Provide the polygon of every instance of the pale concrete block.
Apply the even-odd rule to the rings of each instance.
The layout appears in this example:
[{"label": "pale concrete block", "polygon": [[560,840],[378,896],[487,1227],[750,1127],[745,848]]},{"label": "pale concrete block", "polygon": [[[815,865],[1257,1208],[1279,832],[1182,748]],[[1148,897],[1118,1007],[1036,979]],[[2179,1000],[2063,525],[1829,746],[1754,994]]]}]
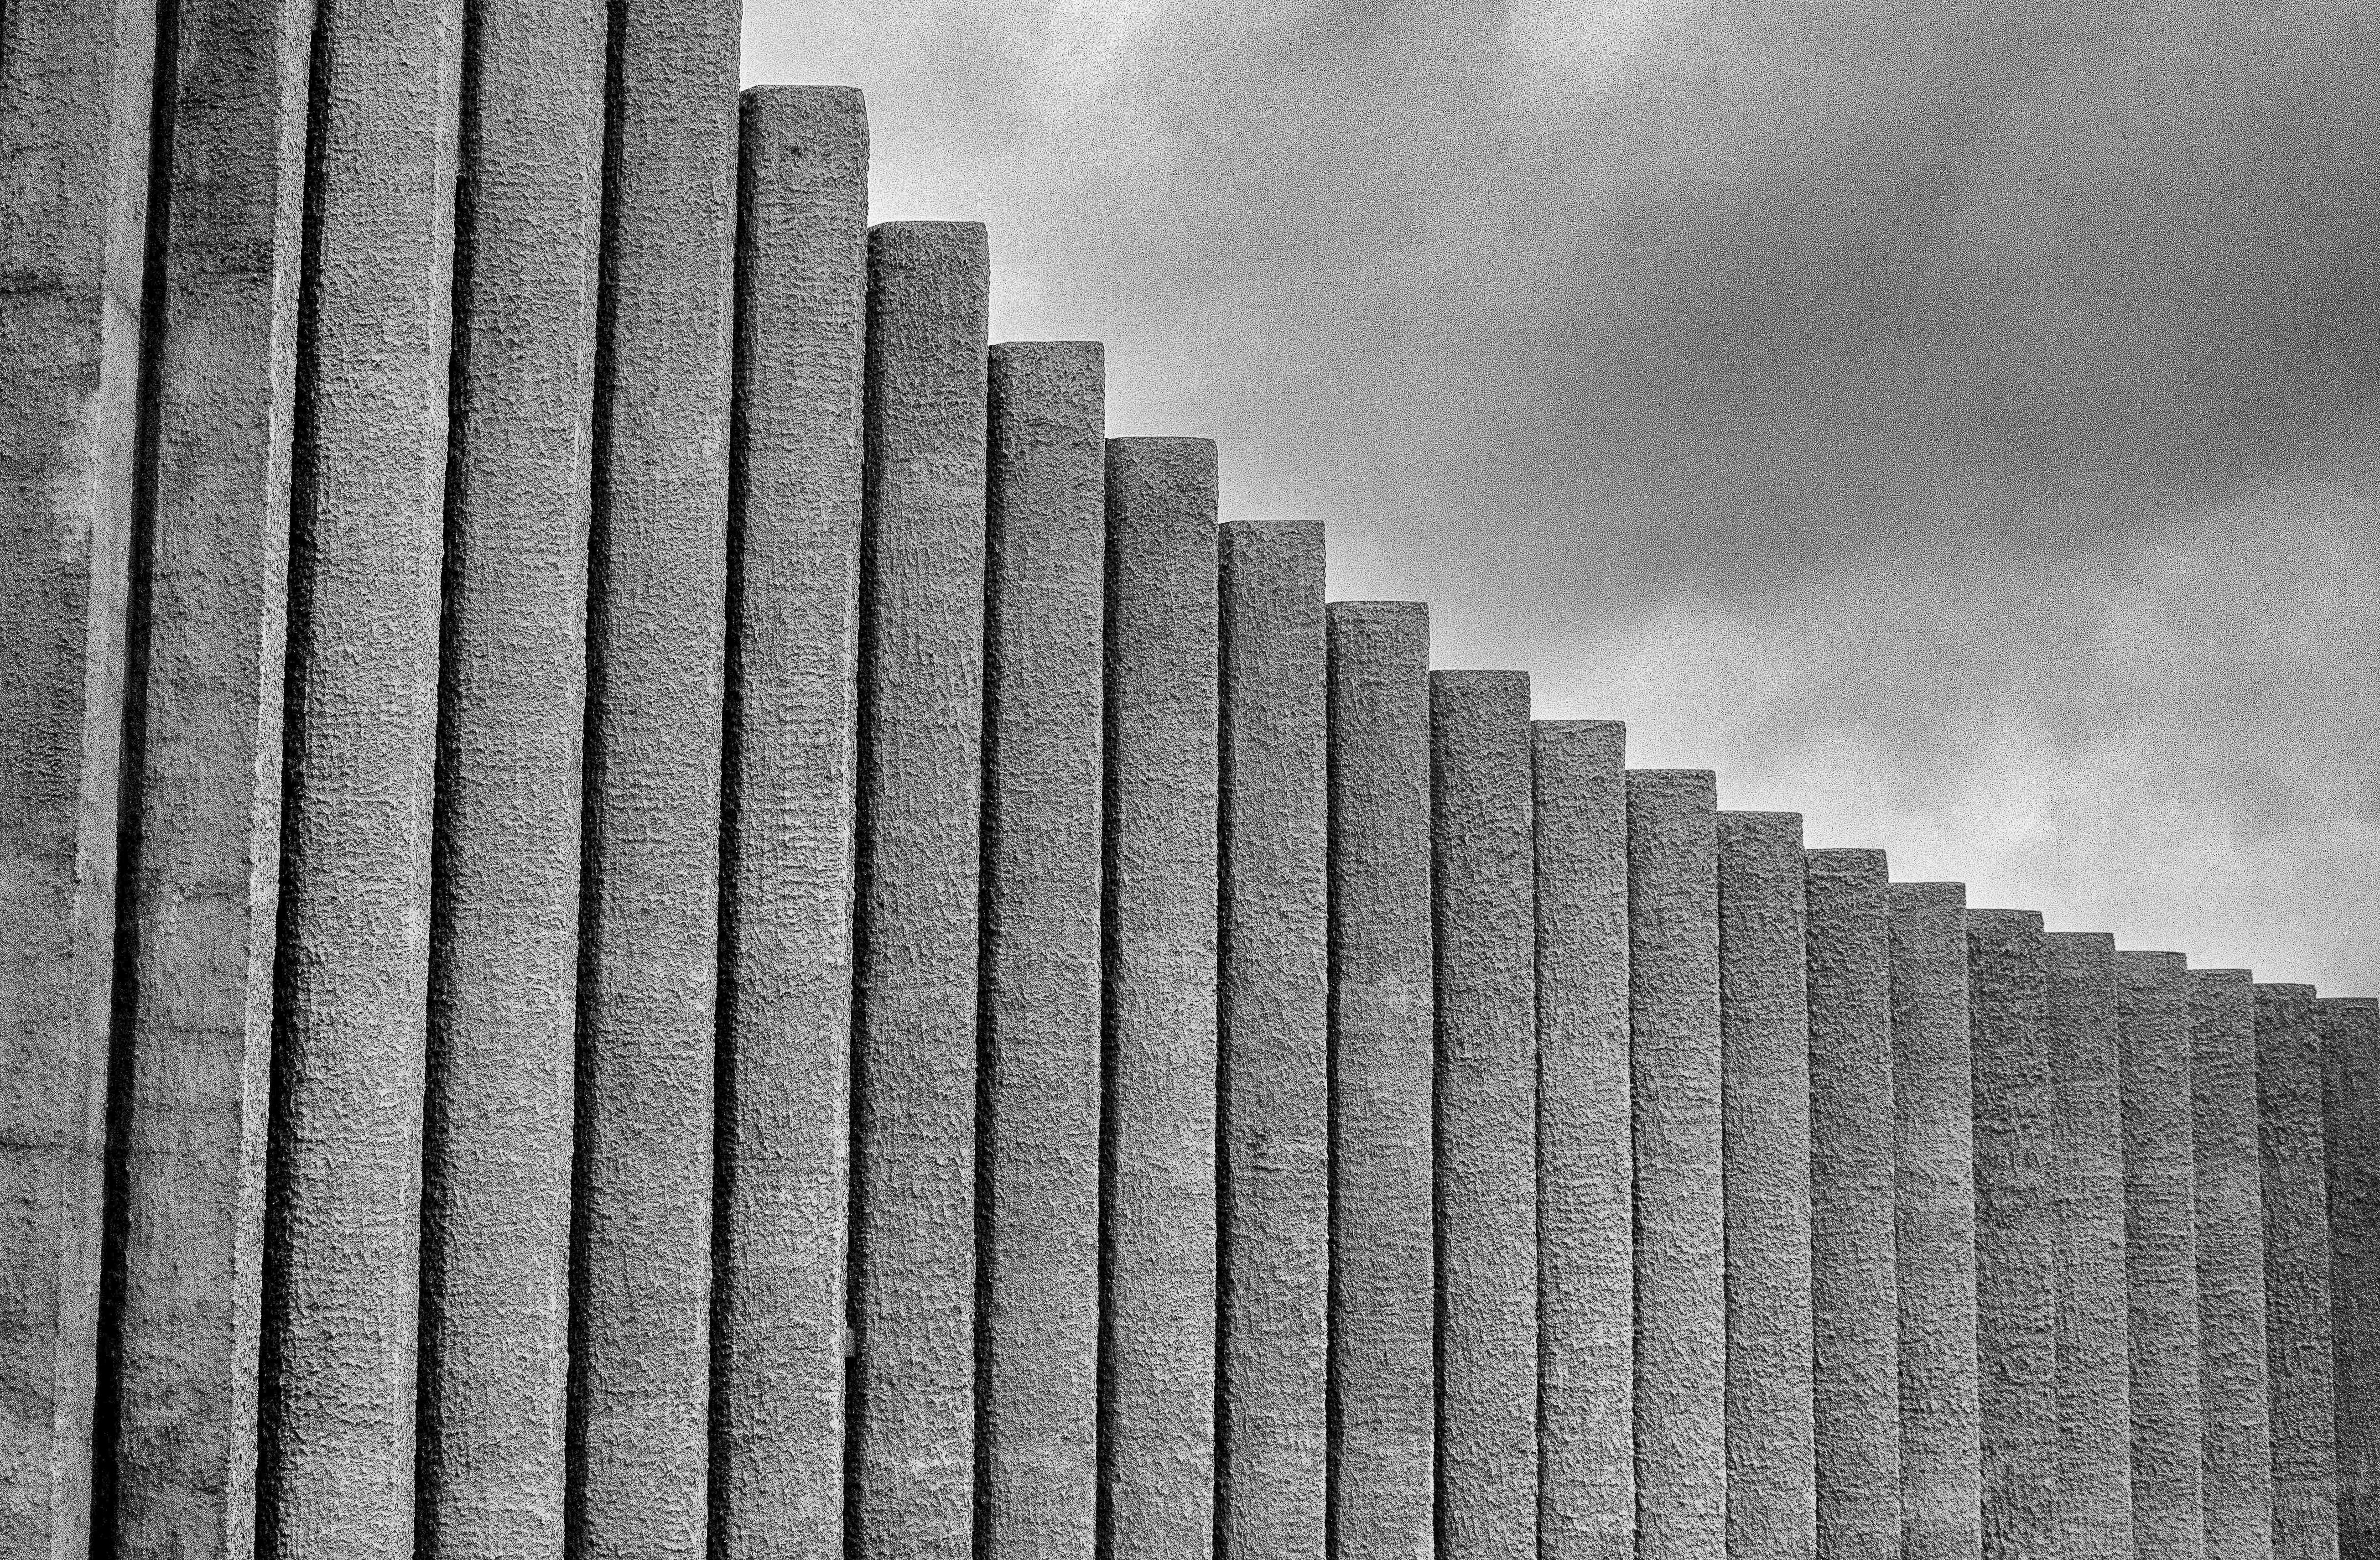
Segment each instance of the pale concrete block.
[{"label": "pale concrete block", "polygon": [[2380,1004],[2370,998],[2332,998],[2314,1004],[2325,1065],[2325,1130],[2326,1194],[2330,1232],[2334,1359],[2336,1477],[2340,1552],[2349,1560],[2380,1557]]},{"label": "pale concrete block", "polygon": [[2193,1036],[2192,1078],[2200,1337],[2203,1494],[2207,1560],[2264,1560],[2272,1554],[2273,1481],[2255,1039],[2255,1002],[2249,971],[2192,969],[2188,976]]},{"label": "pale concrete block", "polygon": [[2337,1560],[2339,1551],[2332,1275],[2324,1114],[2324,1065],[2314,989],[2307,985],[2257,984],[2255,1020],[2267,1315],[2267,1359],[2274,1491],[2274,1553],[2277,1560]]}]

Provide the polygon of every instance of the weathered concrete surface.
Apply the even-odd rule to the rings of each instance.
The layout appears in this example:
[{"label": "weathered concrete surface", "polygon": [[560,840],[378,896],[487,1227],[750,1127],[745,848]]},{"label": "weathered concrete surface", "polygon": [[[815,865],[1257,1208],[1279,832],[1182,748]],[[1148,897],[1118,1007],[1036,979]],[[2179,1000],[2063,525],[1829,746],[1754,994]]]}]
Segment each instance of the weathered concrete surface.
[{"label": "weathered concrete surface", "polygon": [[2245,969],[2192,969],[2187,975],[2192,1027],[2192,1082],[2200,1335],[2203,1495],[2207,1560],[2246,1560],[2271,1554],[2273,1494],[2253,992]]},{"label": "weathered concrete surface", "polygon": [[2204,1543],[2194,1163],[2192,1130],[2192,1027],[2185,961],[2181,954],[2126,951],[2115,954],[2121,1067],[2125,1191],[2125,1257],[2129,1325],[2131,1518],[2136,1553],[2143,1555],[2198,1554]]},{"label": "weathered concrete surface", "polygon": [[971,1556],[975,1420],[976,1187],[981,687],[984,610],[988,250],[981,225],[892,223],[870,230],[862,569],[860,724],[853,1103],[852,1310],[857,1353],[849,1402],[847,1544],[887,1560]]},{"label": "weathered concrete surface", "polygon": [[1091,1560],[1095,1543],[1099,1237],[1105,490],[1103,352],[1096,343],[1018,343],[990,348],[983,954],[985,1209],[978,1260],[983,1263],[980,1544],[987,1560]]},{"label": "weathered concrete surface", "polygon": [[2333,1294],[2336,1472],[2340,1553],[2350,1560],[2367,1560],[2380,1554],[2380,1004],[2369,997],[2317,1000],[2315,1010],[2325,1065],[2325,1138]]},{"label": "weathered concrete surface", "polygon": [[1815,1517],[1820,1551],[1834,1560],[1899,1560],[1901,1532],[1898,1285],[1894,1248],[1894,1084],[1888,877],[1885,852],[1868,849],[1810,850],[1805,856],[1806,983],[1809,1037]]},{"label": "weathered concrete surface", "polygon": [[2047,933],[2043,944],[2046,987],[2042,1030],[2053,1079],[2054,1113],[2050,1179],[2057,1268],[2058,1472],[2055,1551],[2060,1554],[2127,1554],[2132,1551],[2130,1376],[2125,1266],[2125,1178],[2120,1054],[2113,938],[2102,933]]},{"label": "weathered concrete surface", "polygon": [[1889,884],[1896,1174],[1896,1260],[1899,1295],[1902,1551],[1909,1560],[1972,1560],[1982,1553],[1981,1433],[1978,1399],[1974,1103],[1964,886],[1941,883]]},{"label": "weathered concrete surface", "polygon": [[282,801],[281,767],[291,461],[307,88],[314,6],[310,0],[185,0],[170,71],[173,175],[158,254],[153,495],[149,534],[146,664],[134,838],[126,865],[127,968],[118,1018],[128,1096],[119,1103],[123,1266],[116,1322],[114,1544],[118,1554],[244,1558],[253,1548],[264,1186]]},{"label": "weathered concrete surface", "polygon": [[1217,448],[1203,438],[1111,439],[1107,445],[1108,542],[1106,1114],[1100,1427],[1101,1549],[1122,1554],[1196,1557],[1212,1553],[1216,1336],[1218,627]]},{"label": "weathered concrete surface", "polygon": [[1632,1096],[1636,1173],[1634,1356],[1637,1554],[1641,1560],[1698,1560],[1722,1552],[1727,1531],[1727,1403],[1722,1096],[1714,776],[1698,771],[1632,771],[1628,773]]},{"label": "weathered concrete surface", "polygon": [[456,342],[446,550],[443,690],[424,1140],[419,1537],[424,1556],[559,1553],[563,1542],[588,548],[606,40],[605,9],[589,0],[514,0],[478,11],[466,73],[457,214]]},{"label": "weathered concrete surface", "polygon": [[1805,975],[1806,934],[1802,819],[1791,813],[1722,811],[1717,814],[1727,1316],[1727,1554],[1745,1560],[1807,1560],[1815,1554],[1810,1030]]},{"label": "weathered concrete surface", "polygon": [[707,1532],[719,857],[733,264],[736,217],[739,0],[629,0],[614,6],[589,603],[585,884],[582,929],[571,1473],[577,1553],[587,1560],[701,1554]]},{"label": "weathered concrete surface", "polygon": [[1434,1004],[1431,901],[1431,794],[1427,611],[1422,603],[1339,602],[1327,606],[1330,700],[1330,881],[1332,1212],[1330,1355],[1331,1532],[1336,1560],[1409,1560],[1432,1553],[1435,1527]]},{"label": "weathered concrete surface", "polygon": [[2277,1560],[2336,1560],[2339,1551],[2334,1374],[2333,1293],[2324,1124],[2324,1066],[2313,986],[2259,983],[2254,989],[2267,1327],[2267,1360],[2274,1490],[2273,1552]]},{"label": "weathered concrete surface", "polygon": [[283,875],[261,1460],[260,1544],[271,1554],[409,1555],[413,1553],[420,1156],[443,501],[448,453],[449,330],[457,84],[463,39],[460,0],[324,0],[317,26],[310,257],[295,464]]},{"label": "weathered concrete surface", "polygon": [[1225,1560],[1321,1560],[1325,1542],[1328,1292],[1330,1239],[1327,677],[1323,530],[1317,521],[1239,520],[1221,527],[1220,573],[1221,615],[1220,1036],[1222,1083],[1221,1290],[1217,1544]]},{"label": "weathered concrete surface", "polygon": [[0,171],[8,219],[0,232],[0,1552],[28,1555],[79,1556],[89,1543],[111,988],[115,961],[118,798],[140,390],[155,0],[13,0],[0,14]]},{"label": "weathered concrete surface", "polygon": [[1436,1159],[1439,1297],[1438,1555],[1493,1560],[1537,1554],[1537,1082],[1532,782],[1528,676],[1523,672],[1435,672],[1431,679],[1433,889],[1437,1005]]},{"label": "weathered concrete surface", "polygon": [[1633,1295],[1633,1180],[1630,1092],[1627,800],[1624,726],[1616,722],[1538,721],[1533,725],[1536,884],[1540,1402],[1539,1552],[1544,1560],[1629,1560],[1634,1546]]},{"label": "weathered concrete surface", "polygon": [[842,1542],[854,817],[868,140],[864,102],[853,88],[755,88],[742,97],[735,439],[729,503],[726,713],[722,844],[720,1081],[711,1451],[713,1554],[726,1560],[839,1553]]}]

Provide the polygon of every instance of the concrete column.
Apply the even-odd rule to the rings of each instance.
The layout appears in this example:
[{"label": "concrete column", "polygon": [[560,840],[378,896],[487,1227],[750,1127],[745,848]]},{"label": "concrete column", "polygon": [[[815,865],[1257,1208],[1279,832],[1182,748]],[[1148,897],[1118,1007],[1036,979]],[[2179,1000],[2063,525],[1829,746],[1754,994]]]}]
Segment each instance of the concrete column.
[{"label": "concrete column", "polygon": [[1727,1554],[1745,1560],[1807,1560],[1816,1553],[1812,1213],[1811,1034],[1805,981],[1806,919],[1802,821],[1798,814],[1723,811],[1717,814],[1727,1308]]},{"label": "concrete column", "polygon": [[1977,1301],[1984,1554],[2017,1560],[2052,1553],[2057,1540],[2056,1496],[2060,1478],[2057,1337],[2056,1091],[2044,1031],[2046,983],[2041,916],[2033,911],[1971,909],[1967,916],[1971,965],[1970,1019],[1973,1063]]},{"label": "concrete column", "polygon": [[1835,1560],[1899,1560],[1900,1550],[1900,1445],[1897,1267],[1894,1250],[1894,1080],[1888,862],[1881,850],[1813,850],[1805,854],[1806,982],[1809,1030],[1815,1511],[1819,1550]]},{"label": "concrete column", "polygon": [[1120,1554],[1197,1557],[1212,1553],[1216,1334],[1218,599],[1216,449],[1209,440],[1111,439],[1107,445],[1108,568],[1106,1042],[1101,1432],[1102,1548]]},{"label": "concrete column", "polygon": [[2380,1004],[2368,997],[2317,1000],[2316,1018],[2325,1065],[2325,1144],[2333,1293],[2336,1472],[2340,1553],[2350,1560],[2380,1555]]},{"label": "concrete column", "polygon": [[767,87],[743,94],[734,442],[728,530],[727,667],[722,799],[719,1101],[711,1444],[713,1554],[726,1560],[839,1553],[842,1542],[856,659],[865,334],[868,132],[862,98],[853,88]]},{"label": "concrete column", "polygon": [[2125,1555],[2132,1552],[2130,1375],[2125,1267],[2125,1179],[2118,1005],[2113,938],[2101,933],[2049,933],[2043,942],[2046,981],[2043,1032],[2053,1081],[2054,1111],[2049,1170],[2057,1275],[2058,1471],[2055,1550],[2059,1554]]},{"label": "concrete column", "polygon": [[115,1553],[244,1559],[253,1549],[264,1186],[279,872],[290,481],[307,101],[314,8],[310,0],[185,0],[176,28],[185,46],[168,60],[172,130],[153,320],[155,451],[140,692],[125,868],[128,967],[120,975],[121,1248],[114,1443],[96,1451],[113,1463]]},{"label": "concrete column", "polygon": [[282,905],[261,1459],[260,1543],[268,1554],[413,1554],[421,1125],[443,502],[447,471],[451,270],[461,0],[324,0],[317,25],[309,342],[302,344],[295,472]]},{"label": "concrete column", "polygon": [[1407,1560],[1432,1553],[1435,1527],[1435,1296],[1433,1203],[1434,1004],[1431,899],[1431,788],[1427,608],[1418,603],[1333,603],[1329,605],[1331,1264],[1330,1370],[1331,1530],[1334,1560]]},{"label": "concrete column", "polygon": [[1436,1219],[1439,1285],[1439,1555],[1492,1560],[1536,1555],[1538,1493],[1537,1052],[1529,689],[1525,673],[1475,671],[1432,674],[1432,817],[1437,1020]]},{"label": "concrete column", "polygon": [[1636,1177],[1634,1327],[1635,1471],[1639,1560],[1699,1560],[1721,1553],[1727,1531],[1726,1313],[1722,1189],[1723,1141],[1715,779],[1707,771],[1632,771],[1628,773],[1632,1095]]},{"label": "concrete column", "polygon": [[1538,722],[1534,725],[1538,1058],[1539,1547],[1544,1560],[1630,1560],[1634,1547],[1633,1297],[1633,1176],[1630,1091],[1627,792],[1624,726],[1615,722]]},{"label": "concrete column", "polygon": [[2255,1000],[2247,970],[2192,969],[2188,976],[2192,1029],[2193,1127],[2200,1325],[2203,1497],[2207,1560],[2261,1560],[2272,1553],[2272,1464],[2268,1398],[2267,1338],[2255,1043]]},{"label": "concrete column", "polygon": [[591,567],[579,1051],[572,1449],[577,1552],[584,1560],[700,1554],[707,1531],[721,763],[740,6],[736,0],[628,0],[613,6]]},{"label": "concrete column", "polygon": [[1220,1044],[1222,1060],[1221,1335],[1217,1543],[1226,1560],[1321,1560],[1325,1537],[1329,1164],[1327,667],[1323,529],[1315,521],[1240,520],[1221,527],[1221,839]]},{"label": "concrete column", "polygon": [[1981,1432],[1978,1406],[1976,1219],[1973,1092],[1964,888],[1958,884],[1892,884],[1889,888],[1896,1163],[1896,1259],[1899,1297],[1902,1530],[1906,1560],[1972,1560],[1982,1554]]},{"label": "concrete column", "polygon": [[1105,506],[1103,354],[1097,343],[1018,343],[990,348],[983,907],[983,1165],[980,1508],[986,1560],[1091,1560],[1095,1548],[1099,1297]]},{"label": "concrete column", "polygon": [[2198,1554],[2204,1543],[2194,1173],[2192,1141],[2192,1028],[2185,962],[2180,954],[2120,951],[2115,957],[2121,1074],[2125,1190],[2125,1266],[2129,1324],[2131,1516],[2136,1554]]},{"label": "concrete column", "polygon": [[513,0],[479,8],[466,75],[458,210],[458,302],[446,553],[445,632],[424,1156],[420,1504],[424,1556],[560,1553],[563,1545],[575,1057],[592,406],[607,25],[592,0]]},{"label": "concrete column", "polygon": [[886,1560],[965,1560],[973,1547],[981,686],[983,640],[988,245],[980,224],[892,223],[871,229],[866,389],[853,1108],[852,1316],[857,1352],[849,1404],[847,1545]]},{"label": "concrete column", "polygon": [[2274,1489],[2274,1553],[2277,1560],[2336,1560],[2340,1552],[2337,1477],[2332,1261],[2325,1167],[2323,1052],[2313,986],[2259,983],[2254,989],[2267,1322],[2267,1360]]},{"label": "concrete column", "polygon": [[114,972],[127,628],[142,369],[141,325],[155,0],[14,0],[0,11],[0,161],[9,190],[0,251],[7,290],[0,323],[0,622],[7,626],[6,674],[0,681],[0,1553],[78,1555],[89,1542],[111,990]]}]

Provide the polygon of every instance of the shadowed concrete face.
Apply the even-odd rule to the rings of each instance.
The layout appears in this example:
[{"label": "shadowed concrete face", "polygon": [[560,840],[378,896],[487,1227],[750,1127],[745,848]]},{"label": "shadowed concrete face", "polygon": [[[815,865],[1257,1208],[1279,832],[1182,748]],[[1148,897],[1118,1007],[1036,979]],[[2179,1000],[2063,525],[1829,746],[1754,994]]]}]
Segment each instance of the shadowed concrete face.
[{"label": "shadowed concrete face", "polygon": [[2325,1133],[2327,1206],[2331,1236],[2337,1495],[2339,1510],[2338,1539],[2342,1554],[2359,1558],[2380,1550],[2380,1005],[2369,998],[2322,999],[2314,1005],[2325,1064]]},{"label": "shadowed concrete face", "polygon": [[2188,975],[2192,1039],[2192,1069],[2198,1269],[2203,1496],[2208,1560],[2259,1560],[2271,1552],[2273,1481],[2268,1395],[2267,1324],[2255,1042],[2255,1001],[2249,971],[2192,969]]},{"label": "shadowed concrete face", "polygon": [[2261,983],[2255,987],[2255,1024],[2264,1225],[2276,1560],[2337,1560],[2339,1554],[2332,1265],[2323,1106],[2324,1067],[2313,987]]}]

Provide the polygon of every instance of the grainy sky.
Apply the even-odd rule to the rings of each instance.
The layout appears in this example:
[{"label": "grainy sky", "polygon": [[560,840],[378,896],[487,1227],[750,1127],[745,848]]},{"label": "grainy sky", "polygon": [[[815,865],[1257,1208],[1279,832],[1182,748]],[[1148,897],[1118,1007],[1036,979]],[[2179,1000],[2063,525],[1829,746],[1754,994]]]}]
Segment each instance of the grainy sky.
[{"label": "grainy sky", "polygon": [[1200,433],[1221,441],[1227,516],[1295,513],[1329,522],[1332,594],[1428,600],[1439,665],[1526,668],[1541,715],[1625,718],[1634,764],[1718,769],[1723,806],[1802,811],[1811,844],[1885,847],[1898,877],[1964,880],[1973,903],[2040,908],[2053,929],[2088,930],[2347,995],[2380,985],[2380,12],[2346,0],[1864,3],[1153,4],[1050,0],[904,5],[747,0],[747,80],[852,82],[870,100],[878,216],[982,218],[992,229],[995,337],[1091,337],[1108,343],[1111,432]]}]

